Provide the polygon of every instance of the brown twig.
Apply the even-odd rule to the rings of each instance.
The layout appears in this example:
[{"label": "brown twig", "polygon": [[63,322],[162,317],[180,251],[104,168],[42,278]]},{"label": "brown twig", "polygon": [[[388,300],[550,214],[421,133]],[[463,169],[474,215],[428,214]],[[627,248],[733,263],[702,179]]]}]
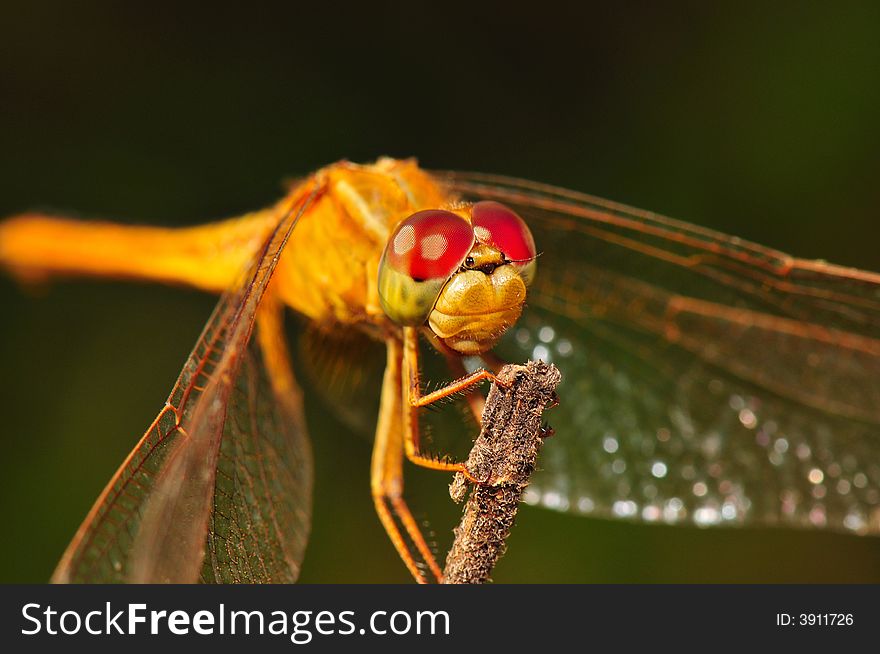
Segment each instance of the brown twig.
[{"label": "brown twig", "polygon": [[[556,401],[555,390],[561,378],[558,369],[543,362],[530,362],[526,365],[506,365],[497,376],[506,387],[494,383],[488,395],[482,418],[483,427],[466,462],[467,471],[474,477],[485,481],[473,485],[460,522],[455,529],[455,541],[447,557],[444,575],[445,583],[454,584],[486,583],[496,563],[505,550],[505,541],[514,522],[521,496],[535,468],[538,452],[546,433],[542,425],[542,414],[545,408]],[[460,472],[449,487],[454,501],[461,502],[467,493],[468,483]]]}]

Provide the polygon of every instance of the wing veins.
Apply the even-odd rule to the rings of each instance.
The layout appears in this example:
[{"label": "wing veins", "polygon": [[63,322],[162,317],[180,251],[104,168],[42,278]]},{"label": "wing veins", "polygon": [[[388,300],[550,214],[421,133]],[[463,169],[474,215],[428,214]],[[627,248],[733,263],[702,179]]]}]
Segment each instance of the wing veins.
[{"label": "wing veins", "polygon": [[[127,516],[138,512],[137,501],[133,507],[121,502],[131,482],[138,487],[144,487],[135,477],[141,473],[155,477],[143,468],[167,441],[175,435],[189,437],[185,426],[198,417],[198,406],[203,405],[204,393],[193,395],[198,377],[203,375],[211,379],[207,387],[217,384],[218,368],[227,373],[238,361],[242,345],[249,340],[253,322],[239,337],[238,347],[230,351],[225,338],[237,330],[245,309],[256,291],[259,295],[250,311],[252,321],[266,284],[298,219],[321,193],[321,185],[314,184],[290,202],[262,246],[252,274],[247,275],[245,284],[238,291],[225,294],[212,314],[162,409],[105,487],[65,552],[53,576],[55,582],[70,582],[72,574],[87,573],[95,568],[116,543],[116,538],[105,536],[106,541],[95,550],[91,546],[101,534],[103,524],[118,524],[116,513],[120,508]],[[210,375],[205,369],[211,355],[221,349],[225,350]],[[263,261],[274,241],[276,246],[269,261]],[[162,425],[168,414],[173,415],[173,425]],[[231,379],[222,380],[227,389],[227,401]],[[125,528],[131,536],[131,524],[126,520]],[[284,225],[286,229],[278,242],[279,232]],[[91,563],[86,564],[82,557],[87,555]],[[84,564],[88,566],[85,570],[77,570]],[[149,450],[142,450],[149,442]],[[228,315],[234,312],[231,322]]]}]

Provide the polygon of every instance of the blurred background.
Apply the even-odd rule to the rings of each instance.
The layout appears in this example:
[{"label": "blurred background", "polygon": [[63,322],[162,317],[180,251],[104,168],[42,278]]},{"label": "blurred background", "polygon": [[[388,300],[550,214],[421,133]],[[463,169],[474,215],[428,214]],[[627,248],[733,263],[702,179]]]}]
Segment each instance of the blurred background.
[{"label": "blurred background", "polygon": [[[164,225],[187,225],[264,206],[279,197],[282,181],[342,158],[366,162],[381,155],[417,156],[426,167],[489,171],[554,183],[709,226],[797,254],[879,271],[880,141],[880,7],[873,3],[805,7],[797,4],[738,3],[727,10],[684,2],[674,10],[651,3],[620,5],[540,2],[528,13],[486,4],[367,3],[297,3],[283,10],[258,7],[171,9],[148,3],[2,3],[0,17],[0,216],[38,207]],[[77,281],[26,290],[0,277],[0,396],[4,410],[0,430],[0,582],[45,582],[92,501],[158,411],[214,304],[216,298],[176,288]],[[500,582],[880,582],[880,542],[852,536],[775,530],[711,530],[618,524],[524,507],[494,579]],[[314,528],[301,579],[310,582],[408,582],[407,575],[374,515],[368,489],[369,441],[350,434],[314,401],[309,416],[316,457]],[[444,543],[457,518],[442,475],[409,471],[408,487]]]}]

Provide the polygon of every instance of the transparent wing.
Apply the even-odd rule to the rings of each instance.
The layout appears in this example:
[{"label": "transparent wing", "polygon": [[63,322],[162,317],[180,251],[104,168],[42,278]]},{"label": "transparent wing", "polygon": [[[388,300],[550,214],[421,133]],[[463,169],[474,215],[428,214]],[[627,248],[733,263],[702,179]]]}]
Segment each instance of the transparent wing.
[{"label": "transparent wing", "polygon": [[312,453],[304,419],[301,393],[292,375],[282,326],[283,308],[269,292],[260,307],[257,324],[257,337],[251,340],[234,388],[219,455],[201,582],[210,583],[292,583],[297,579],[309,536],[313,471]]},{"label": "transparent wing", "polygon": [[[279,364],[279,350],[270,346],[279,338],[279,323],[269,308],[261,313],[259,346],[248,347],[258,310],[279,257],[296,222],[322,189],[308,184],[289,203],[238,288],[224,295],[208,322],[160,414],[108,484],[76,534],[53,575],[54,582],[187,582],[240,580],[257,581],[292,580],[298,572],[308,530],[310,515],[311,461],[298,398],[289,369]],[[258,544],[256,533],[242,534],[243,526],[256,524],[270,539]],[[280,491],[294,493],[286,498],[276,494]]]},{"label": "transparent wing", "polygon": [[516,209],[532,227],[539,251],[538,273],[521,322],[499,345],[499,354],[515,362],[529,357],[553,360],[563,372],[559,407],[547,415],[558,434],[547,444],[527,500],[551,508],[600,516],[672,523],[802,526],[866,533],[880,532],[880,275],[801,259],[714,232],[584,195],[529,182],[476,174],[443,173],[438,175],[464,198],[496,199]]}]

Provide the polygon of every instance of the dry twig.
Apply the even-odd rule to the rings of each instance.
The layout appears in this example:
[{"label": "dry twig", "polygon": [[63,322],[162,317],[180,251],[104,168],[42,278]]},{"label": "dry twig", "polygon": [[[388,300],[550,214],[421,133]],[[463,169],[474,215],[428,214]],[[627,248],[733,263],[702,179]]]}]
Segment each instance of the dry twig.
[{"label": "dry twig", "polygon": [[[553,365],[531,361],[526,365],[506,365],[497,376],[507,387],[493,384],[486,401],[482,419],[483,426],[466,463],[468,472],[474,477],[485,481],[472,487],[460,524],[455,529],[455,541],[447,557],[444,575],[446,584],[466,584],[487,582],[496,563],[505,550],[505,540],[510,532],[524,488],[528,485],[545,432],[541,422],[544,408],[556,402],[555,390],[560,380],[560,373]],[[462,502],[469,486],[463,474],[458,473],[450,486],[450,493],[455,501]]]}]

